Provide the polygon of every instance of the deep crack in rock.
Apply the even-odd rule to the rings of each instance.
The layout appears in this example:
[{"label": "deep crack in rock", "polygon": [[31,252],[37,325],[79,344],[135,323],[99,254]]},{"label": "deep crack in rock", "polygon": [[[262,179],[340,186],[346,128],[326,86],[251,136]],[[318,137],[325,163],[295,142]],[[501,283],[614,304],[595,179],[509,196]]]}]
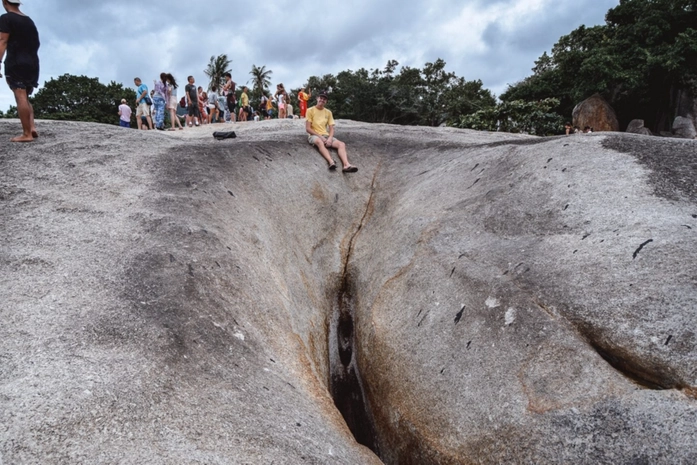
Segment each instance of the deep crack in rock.
[{"label": "deep crack in rock", "polygon": [[354,241],[372,209],[374,187],[379,167],[373,178],[370,196],[363,217],[350,239],[343,265],[337,297],[333,305],[328,336],[330,385],[330,391],[336,407],[340,412],[357,442],[369,448],[380,458],[380,452],[373,417],[365,392],[356,354],[357,343],[355,329],[355,299],[353,282],[349,267]]}]

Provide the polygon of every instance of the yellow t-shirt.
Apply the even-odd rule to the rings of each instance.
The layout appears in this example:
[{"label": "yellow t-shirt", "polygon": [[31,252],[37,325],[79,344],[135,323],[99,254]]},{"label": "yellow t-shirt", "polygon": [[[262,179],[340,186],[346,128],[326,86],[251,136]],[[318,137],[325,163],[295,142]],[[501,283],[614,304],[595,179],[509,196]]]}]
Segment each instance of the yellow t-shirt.
[{"label": "yellow t-shirt", "polygon": [[321,110],[314,106],[306,112],[306,120],[311,123],[311,129],[322,136],[326,136],[329,134],[326,126],[331,126],[335,125],[333,118],[332,112],[326,108]]},{"label": "yellow t-shirt", "polygon": [[249,106],[249,100],[247,94],[243,92],[241,95],[241,105],[244,107]]}]

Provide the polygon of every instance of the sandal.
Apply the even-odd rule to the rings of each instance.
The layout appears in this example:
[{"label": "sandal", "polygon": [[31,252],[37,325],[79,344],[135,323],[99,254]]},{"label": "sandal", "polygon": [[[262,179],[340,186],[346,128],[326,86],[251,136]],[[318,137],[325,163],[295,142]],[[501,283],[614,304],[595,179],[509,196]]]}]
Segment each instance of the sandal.
[{"label": "sandal", "polygon": [[337,167],[335,163],[331,163],[333,164],[329,165],[328,169],[331,171],[337,170],[336,169]]},{"label": "sandal", "polygon": [[354,166],[350,165],[342,169],[342,172],[347,173],[353,173],[358,171],[358,168]]}]

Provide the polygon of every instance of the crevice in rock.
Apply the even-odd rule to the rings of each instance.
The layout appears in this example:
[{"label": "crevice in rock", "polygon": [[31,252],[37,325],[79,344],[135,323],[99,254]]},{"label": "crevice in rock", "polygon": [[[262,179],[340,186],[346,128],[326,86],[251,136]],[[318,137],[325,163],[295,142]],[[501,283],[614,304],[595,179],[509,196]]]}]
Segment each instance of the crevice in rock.
[{"label": "crevice in rock", "polygon": [[335,301],[333,303],[328,335],[329,385],[331,394],[335,404],[357,442],[369,448],[379,457],[381,456],[375,429],[375,425],[358,366],[357,347],[355,328],[355,288],[349,267],[354,241],[373,209],[373,195],[378,169],[373,176],[368,204],[359,224],[349,240]]},{"label": "crevice in rock", "polygon": [[646,389],[658,390],[675,389],[680,387],[660,373],[651,373],[639,363],[617,349],[602,345],[586,334],[586,338],[590,346],[610,365],[624,376],[636,384]]}]

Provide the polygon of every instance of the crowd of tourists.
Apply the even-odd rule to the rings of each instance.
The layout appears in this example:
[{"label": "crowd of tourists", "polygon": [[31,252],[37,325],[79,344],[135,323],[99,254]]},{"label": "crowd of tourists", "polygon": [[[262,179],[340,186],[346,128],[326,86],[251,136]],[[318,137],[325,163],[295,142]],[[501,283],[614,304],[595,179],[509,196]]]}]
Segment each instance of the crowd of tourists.
[{"label": "crowd of tourists", "polygon": [[[182,98],[178,96],[179,85],[171,73],[160,73],[160,80],[155,80],[151,89],[137,77],[133,80],[136,86],[135,99],[135,120],[138,129],[174,130],[206,124],[225,122],[269,120],[275,116],[279,118],[304,118],[307,110],[307,103],[312,94],[302,88],[296,97],[299,102],[299,115],[295,115],[289,94],[282,83],[278,84],[274,95],[264,90],[256,108],[250,104],[249,89],[243,85],[238,99],[236,85],[229,72],[224,74],[224,83],[220,86],[214,85],[206,92],[202,86],[196,86],[194,76],[188,76]],[[131,119],[133,111],[124,98],[118,109],[121,127],[131,127]],[[166,115],[169,116],[170,127],[166,128]],[[186,111],[183,116],[178,113],[179,108]]]},{"label": "crowd of tourists", "polygon": [[[138,128],[165,130],[166,111],[170,117],[171,130],[184,129],[177,112],[178,107],[186,108],[185,124],[190,127],[224,121],[271,119],[276,104],[279,118],[295,118],[289,94],[282,84],[278,84],[273,95],[265,92],[261,96],[258,109],[251,108],[247,88],[243,87],[238,101],[236,94],[236,86],[229,73],[225,73],[223,86],[212,85],[207,93],[201,86],[196,87],[194,76],[188,76],[182,99],[178,97],[178,85],[171,73],[162,73],[150,91],[140,78],[133,79],[136,86],[135,104],[136,108],[135,116]],[[12,142],[30,142],[39,137],[34,120],[34,113],[29,97],[38,86],[39,68],[38,50],[40,45],[38,32],[32,20],[20,11],[21,0],[2,0],[2,5],[7,13],[0,16],[0,60],[4,57],[6,81],[14,94],[23,131],[22,135],[11,138]],[[298,94],[301,118],[306,118],[305,128],[309,144],[315,147],[326,162],[330,171],[335,171],[337,166],[329,149],[336,150],[344,173],[354,173],[359,170],[349,162],[345,143],[334,137],[335,125],[332,113],[326,106],[328,95],[323,92],[318,95],[316,105],[308,109],[307,103],[311,95],[303,89]],[[132,111],[124,98],[118,110],[121,126],[130,127]]]}]

